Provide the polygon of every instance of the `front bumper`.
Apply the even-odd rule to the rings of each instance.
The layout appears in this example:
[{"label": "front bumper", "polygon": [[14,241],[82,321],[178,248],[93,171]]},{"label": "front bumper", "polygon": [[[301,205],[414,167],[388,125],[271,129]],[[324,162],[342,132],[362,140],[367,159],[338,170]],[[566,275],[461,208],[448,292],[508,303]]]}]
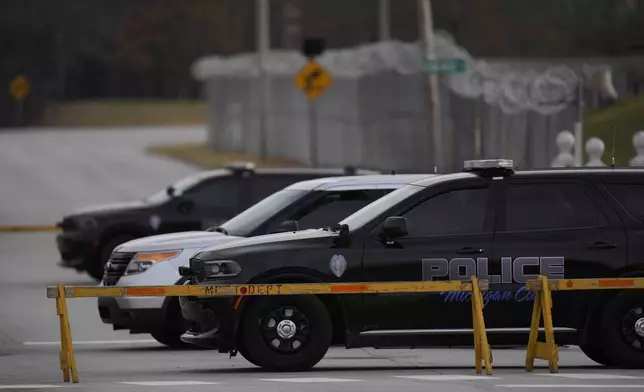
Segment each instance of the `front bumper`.
[{"label": "front bumper", "polygon": [[114,330],[130,330],[130,333],[148,333],[162,325],[165,319],[164,309],[160,308],[156,309],[129,309],[127,310],[120,308],[115,298],[109,297],[98,297],[98,311],[102,321],[107,324],[112,324]]},{"label": "front bumper", "polygon": [[198,326],[198,330],[192,329],[181,336],[181,340],[186,343],[196,345],[203,348],[218,348],[220,352],[229,352],[234,346],[234,340],[235,336],[234,331],[236,325],[234,308],[235,302],[235,298],[213,298],[179,297],[181,308],[182,316],[187,320],[194,323]]},{"label": "front bumper", "polygon": [[91,261],[97,257],[96,248],[94,245],[94,240],[87,237],[85,233],[79,232],[61,232],[56,237],[56,245],[61,259],[58,265],[62,267],[70,268],[74,268],[82,271]]}]

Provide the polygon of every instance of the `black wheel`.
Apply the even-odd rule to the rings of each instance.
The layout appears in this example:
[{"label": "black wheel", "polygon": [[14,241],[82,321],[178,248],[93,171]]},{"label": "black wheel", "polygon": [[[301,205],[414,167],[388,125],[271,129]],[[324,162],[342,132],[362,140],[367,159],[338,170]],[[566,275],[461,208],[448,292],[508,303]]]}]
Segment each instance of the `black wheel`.
[{"label": "black wheel", "polygon": [[236,347],[238,351],[247,361],[256,366],[260,366],[261,368],[261,365],[255,361],[250,353],[247,349],[243,342],[239,342]]},{"label": "black wheel", "polygon": [[165,320],[158,328],[151,331],[150,333],[155,340],[162,344],[175,349],[195,348],[194,346],[181,341],[180,336],[190,329],[191,323],[183,318],[181,314],[178,300],[172,297],[166,311]]},{"label": "black wheel", "polygon": [[109,240],[101,249],[98,259],[93,261],[94,262],[87,266],[87,271],[90,276],[99,281],[102,279],[104,271],[105,266],[113,250],[118,246],[124,243],[136,238],[135,236],[124,234],[118,235]]},{"label": "black wheel", "polygon": [[586,343],[581,343],[579,346],[583,353],[592,360],[604,366],[615,366],[608,358],[604,352],[602,347],[598,343],[600,342],[588,342]]},{"label": "black wheel", "polygon": [[607,305],[602,315],[601,328],[604,345],[604,351],[609,361],[620,367],[629,368],[644,368],[644,290],[626,290],[618,293]]},{"label": "black wheel", "polygon": [[239,351],[250,362],[268,370],[283,371],[301,371],[310,369],[322,359],[328,350],[332,339],[332,323],[328,312],[322,301],[313,296],[295,296],[291,297],[260,298],[250,305],[243,317],[242,324],[242,343],[245,352]]}]

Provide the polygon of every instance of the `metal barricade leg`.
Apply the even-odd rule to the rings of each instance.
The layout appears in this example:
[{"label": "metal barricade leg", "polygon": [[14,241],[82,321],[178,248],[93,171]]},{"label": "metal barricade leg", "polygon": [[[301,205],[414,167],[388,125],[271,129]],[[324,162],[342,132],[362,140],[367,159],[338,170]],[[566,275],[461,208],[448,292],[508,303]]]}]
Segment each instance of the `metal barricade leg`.
[{"label": "metal barricade leg", "polygon": [[[537,294],[534,300],[530,332],[525,365],[527,372],[532,372],[534,367],[534,359],[540,359],[547,360],[549,364],[550,373],[558,373],[558,349],[555,342],[551,309],[552,307],[552,299],[546,276],[539,276],[537,284]],[[542,342],[538,341],[539,328],[542,315],[546,341]]]},{"label": "metal barricade leg", "polygon": [[491,350],[487,340],[487,336],[483,314],[483,303],[481,291],[476,277],[472,277],[472,312],[474,336],[475,356],[476,374],[482,374],[482,361],[485,366],[487,376],[492,374],[492,361]]},{"label": "metal barricade leg", "polygon": [[79,380],[73,348],[72,342],[71,331],[65,293],[63,284],[58,284],[58,295],[56,299],[57,313],[59,317],[61,338],[60,363],[64,381],[78,383]]}]

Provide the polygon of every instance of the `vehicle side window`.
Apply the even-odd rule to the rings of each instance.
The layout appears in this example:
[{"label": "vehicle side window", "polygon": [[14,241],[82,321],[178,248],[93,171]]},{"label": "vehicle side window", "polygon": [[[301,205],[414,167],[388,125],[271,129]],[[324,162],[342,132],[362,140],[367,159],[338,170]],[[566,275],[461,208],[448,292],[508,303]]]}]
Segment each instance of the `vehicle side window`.
[{"label": "vehicle side window", "polygon": [[644,223],[644,184],[603,184],[610,193],[627,212],[634,218],[643,223]]},{"label": "vehicle side window", "polygon": [[598,226],[600,214],[593,202],[579,184],[573,183],[536,183],[534,184],[511,184],[507,186],[505,209],[505,231],[553,230],[579,228],[593,228]]},{"label": "vehicle side window", "polygon": [[188,190],[186,194],[196,205],[201,206],[232,208],[236,208],[239,204],[239,202],[242,180],[238,178],[230,177],[211,179]]},{"label": "vehicle side window", "polygon": [[348,216],[369,204],[390,191],[390,190],[357,190],[353,191],[347,191],[327,192],[323,198],[319,199],[313,204],[308,206],[303,210],[299,211],[293,219],[297,220],[299,229],[303,229],[320,228],[335,224],[339,222]]},{"label": "vehicle side window", "polygon": [[484,232],[484,226],[488,202],[489,192],[487,188],[479,188],[475,189],[465,189],[451,191],[437,195],[428,199],[402,215],[408,222],[408,237],[426,237],[461,234],[475,234]]}]

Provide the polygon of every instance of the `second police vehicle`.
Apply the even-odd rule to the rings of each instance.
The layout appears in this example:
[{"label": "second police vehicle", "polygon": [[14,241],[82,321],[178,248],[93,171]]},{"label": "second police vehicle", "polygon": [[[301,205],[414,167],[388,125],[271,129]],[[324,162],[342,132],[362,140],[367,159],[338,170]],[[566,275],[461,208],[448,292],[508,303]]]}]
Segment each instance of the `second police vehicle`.
[{"label": "second police vehicle", "polygon": [[[426,175],[369,175],[329,177],[298,182],[276,192],[219,226],[207,230],[157,235],[129,241],[117,247],[109,258],[101,285],[112,286],[171,285],[186,281],[178,274],[178,267],[187,266],[190,257],[204,247],[264,234],[322,227],[336,222],[401,186],[427,176]],[[112,325],[115,330],[128,330],[132,333],[150,333],[160,343],[173,347],[185,345],[179,338],[191,326],[181,316],[178,300],[174,297],[127,297],[119,298],[103,297],[98,299],[98,311],[103,322]]]},{"label": "second police vehicle", "polygon": [[[483,294],[486,325],[490,344],[526,345],[534,294],[525,290],[525,282],[542,274],[554,279],[644,276],[644,170],[597,168],[514,171],[512,161],[504,160],[467,161],[464,172],[427,177],[394,191],[330,227],[256,237],[206,248],[190,259],[190,266],[179,271],[194,284],[217,284],[416,281],[427,280],[470,280],[473,275],[490,280],[490,289]],[[199,323],[202,332],[188,332],[182,340],[203,346],[217,346],[220,353],[241,354],[252,363],[265,368],[285,371],[309,369],[322,359],[331,344],[348,348],[373,347],[472,346],[470,295],[459,292],[442,293],[269,296],[232,297],[179,297],[184,318]],[[553,292],[553,315],[557,344],[578,345],[592,359],[600,364],[644,368],[644,294],[639,290]]]}]

